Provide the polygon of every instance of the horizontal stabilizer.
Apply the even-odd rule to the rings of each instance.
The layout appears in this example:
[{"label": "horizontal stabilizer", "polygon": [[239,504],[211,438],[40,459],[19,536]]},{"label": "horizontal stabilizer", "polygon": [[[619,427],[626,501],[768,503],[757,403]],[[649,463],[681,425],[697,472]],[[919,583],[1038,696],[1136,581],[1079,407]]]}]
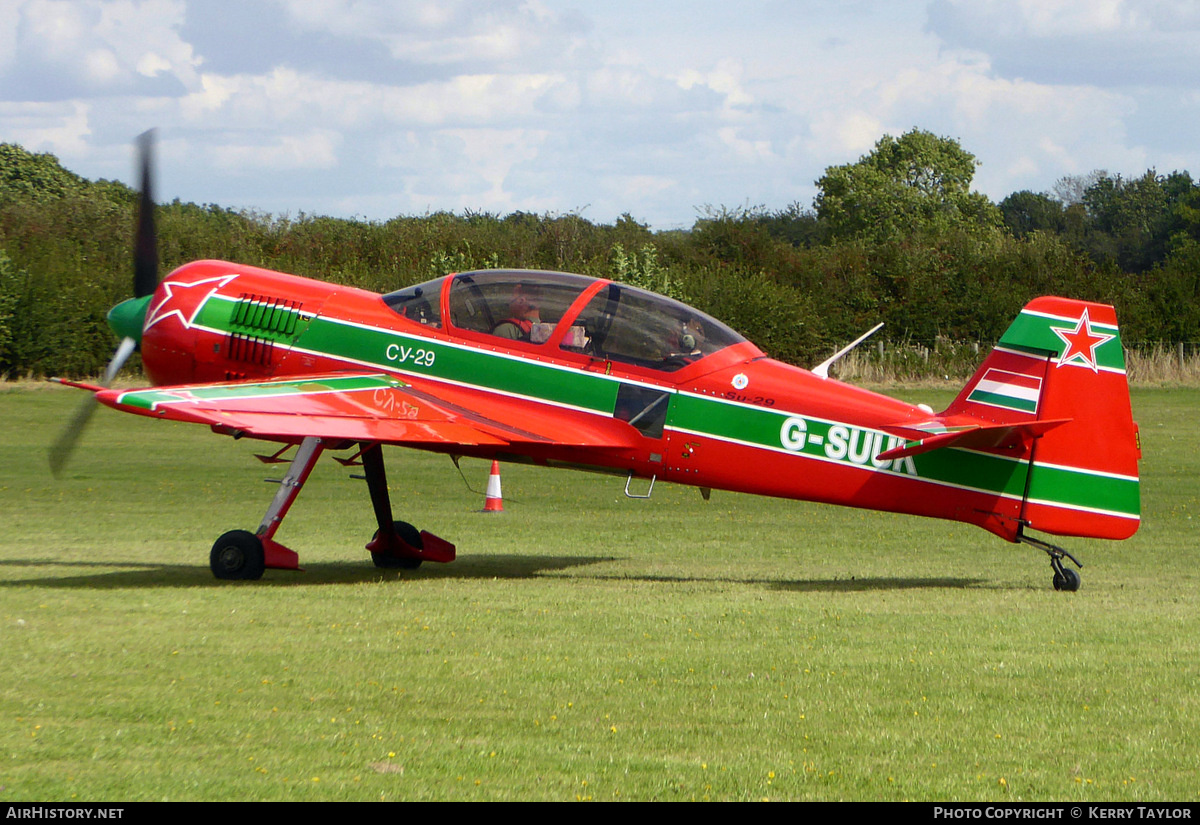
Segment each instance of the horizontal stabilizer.
[{"label": "horizontal stabilizer", "polygon": [[[1019,424],[975,425],[908,441],[903,445],[881,453],[876,458],[881,462],[920,454],[947,447],[975,449],[1003,449],[1025,444],[1059,425],[1070,422],[1070,418],[1038,420]],[[883,428],[906,436],[915,431],[910,427]]]}]

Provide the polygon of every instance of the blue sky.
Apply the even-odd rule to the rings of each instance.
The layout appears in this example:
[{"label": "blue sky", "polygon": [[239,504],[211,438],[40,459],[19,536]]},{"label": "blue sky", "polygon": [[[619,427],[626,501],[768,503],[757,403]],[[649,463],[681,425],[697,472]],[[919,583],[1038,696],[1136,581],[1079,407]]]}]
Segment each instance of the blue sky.
[{"label": "blue sky", "polygon": [[689,227],[706,207],[810,206],[825,167],[856,161],[881,137],[917,127],[956,139],[980,160],[974,187],[996,200],[1021,189],[1048,191],[1060,177],[1103,169],[1128,176],[1185,169],[1200,178],[1200,4],[1189,0],[778,0],[632,2],[301,0],[3,0],[0,4],[0,139],[58,155],[68,168],[88,178],[132,179],[131,139],[151,125],[160,128],[159,196],[295,216],[301,213],[379,219],[438,210],[577,214],[608,223],[624,212],[659,229]]}]

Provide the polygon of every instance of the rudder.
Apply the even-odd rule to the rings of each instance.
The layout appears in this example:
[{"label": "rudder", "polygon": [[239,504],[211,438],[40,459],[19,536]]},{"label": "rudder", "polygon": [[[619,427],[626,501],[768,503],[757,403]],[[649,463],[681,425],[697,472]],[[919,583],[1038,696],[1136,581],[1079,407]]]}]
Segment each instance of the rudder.
[{"label": "rudder", "polygon": [[1020,459],[1030,467],[1018,518],[1027,527],[1054,534],[1116,539],[1127,538],[1137,530],[1140,517],[1138,466],[1140,451],[1137,427],[1132,418],[1125,364],[1115,310],[1110,305],[1044,296],[1026,305],[961,393],[942,415],[947,418],[967,417],[993,424],[1016,424],[1070,419],[1030,440]]}]

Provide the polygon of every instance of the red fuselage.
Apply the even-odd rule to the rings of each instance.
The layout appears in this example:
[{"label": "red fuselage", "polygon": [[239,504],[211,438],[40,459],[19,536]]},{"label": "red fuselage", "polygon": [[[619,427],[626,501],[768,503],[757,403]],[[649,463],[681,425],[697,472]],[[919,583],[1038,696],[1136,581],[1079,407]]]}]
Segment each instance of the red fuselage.
[{"label": "red fuselage", "polygon": [[[755,346],[701,313],[603,280],[537,273],[466,273],[388,296],[225,262],[203,261],[183,267],[166,278],[150,302],[141,343],[145,370],[156,385],[188,385],[287,378],[365,370],[397,376],[411,388],[463,413],[522,426],[540,437],[523,445],[430,444],[425,447],[446,452],[604,470],[696,486],[922,515],[973,523],[1013,541],[1026,497],[1025,465],[1010,447],[964,452],[953,465],[936,453],[884,461],[877,455],[905,443],[886,429],[929,421],[932,411],[841,383],[768,358]],[[483,321],[502,322],[503,310],[488,309],[490,296],[515,281],[528,292],[530,280],[545,306],[538,341],[503,338]],[[1092,514],[1090,534],[1116,538],[1130,531],[1128,521]],[[617,306],[632,306],[635,298],[645,302],[624,328]],[[652,338],[669,340],[664,353],[652,354]]]}]

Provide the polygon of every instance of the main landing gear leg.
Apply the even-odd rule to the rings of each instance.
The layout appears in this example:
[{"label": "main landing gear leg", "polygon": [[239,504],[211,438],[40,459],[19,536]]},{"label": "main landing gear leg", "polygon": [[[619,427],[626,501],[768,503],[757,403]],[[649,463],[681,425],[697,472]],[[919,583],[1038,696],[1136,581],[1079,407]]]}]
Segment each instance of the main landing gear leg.
[{"label": "main landing gear leg", "polygon": [[306,481],[323,449],[322,439],[315,437],[306,437],[301,443],[278,490],[257,531],[253,533],[243,530],[226,532],[214,543],[210,556],[210,566],[217,579],[260,579],[265,568],[298,570],[298,554],[272,539],[287,512]]},{"label": "main landing gear leg", "polygon": [[1018,532],[1017,537],[1018,541],[1040,549],[1049,555],[1052,568],[1054,572],[1053,585],[1055,590],[1073,592],[1079,589],[1081,582],[1080,574],[1075,570],[1065,567],[1062,562],[1062,558],[1068,558],[1079,568],[1083,565],[1072,555],[1062,548],[1025,535],[1023,527]]},{"label": "main landing gear leg", "polygon": [[375,566],[385,569],[417,569],[423,561],[449,562],[455,559],[455,546],[426,531],[419,531],[407,522],[393,520],[381,444],[362,444],[361,459],[378,528],[367,548],[371,553]]}]

